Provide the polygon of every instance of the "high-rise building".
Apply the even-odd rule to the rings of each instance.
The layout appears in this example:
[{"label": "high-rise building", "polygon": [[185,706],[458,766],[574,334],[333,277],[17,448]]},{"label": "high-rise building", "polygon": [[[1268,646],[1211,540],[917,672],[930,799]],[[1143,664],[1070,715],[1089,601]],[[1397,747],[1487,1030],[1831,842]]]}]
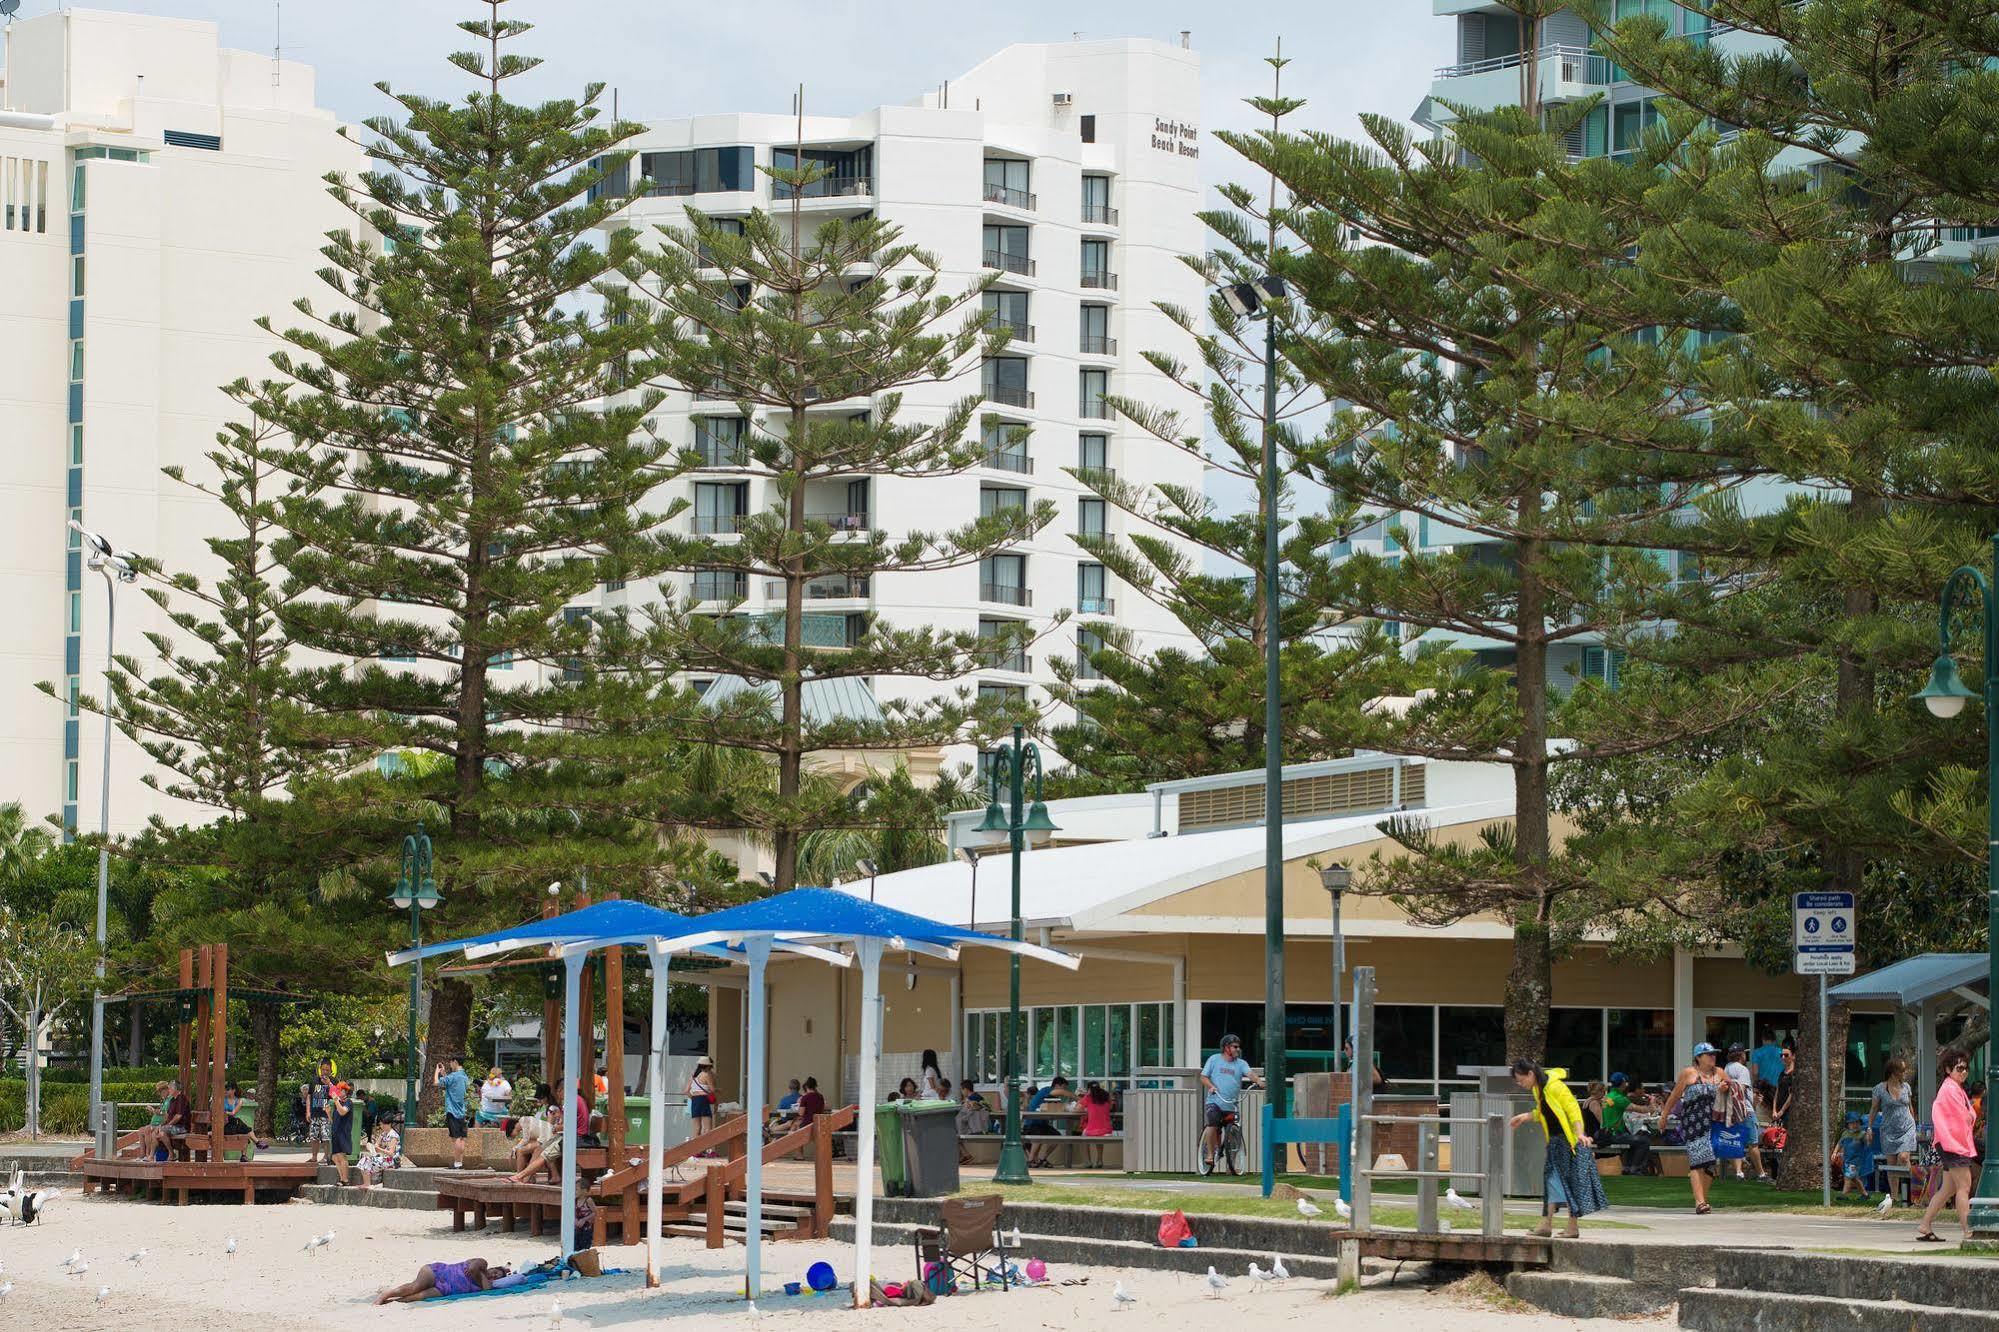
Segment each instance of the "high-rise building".
[{"label": "high-rise building", "polygon": [[[654,123],[638,138],[622,186],[638,196],[615,226],[684,225],[687,205],[719,219],[790,210],[793,200],[761,168],[816,164],[826,169],[798,203],[806,220],[874,214],[900,227],[901,239],[937,257],[944,291],[998,273],[984,306],[1013,333],[1005,351],[957,382],[913,386],[904,396],[902,414],[937,413],[975,391],[994,447],[983,465],[950,478],[858,477],[821,481],[805,499],[808,511],[859,530],[946,531],[1000,507],[1055,501],[1059,518],[1018,549],[954,569],[882,573],[866,584],[831,578],[809,589],[807,641],[837,651],[870,615],[894,625],[976,630],[1024,620],[1041,632],[1064,610],[1071,619],[1027,649],[955,683],[880,677],[862,707],[962,688],[1021,695],[1047,709],[1053,659],[1075,659],[1107,622],[1133,630],[1142,649],[1190,640],[1171,618],[1118,581],[1071,540],[1076,532],[1122,532],[1128,520],[1063,469],[1102,468],[1145,483],[1202,487],[1203,465],[1117,417],[1104,398],[1120,394],[1186,412],[1199,408],[1143,358],[1151,350],[1193,361],[1190,341],[1153,303],[1200,309],[1205,293],[1182,258],[1201,251],[1197,55],[1189,48],[1141,38],[1011,46],[913,103],[842,115],[723,114]],[[774,480],[744,458],[737,442],[748,425],[734,403],[675,390],[655,415],[662,436],[702,452],[709,465],[673,483],[689,505],[677,522],[711,534],[775,503]],[[680,596],[757,615],[782,606],[782,587],[700,573],[680,576]],[[649,595],[637,585],[600,593],[610,607]],[[823,410],[850,414],[868,404],[848,399]]]},{"label": "high-rise building", "polygon": [[[353,221],[328,195],[323,175],[362,167],[360,150],[338,136],[334,115],[316,105],[311,67],[221,46],[212,23],[77,9],[17,21],[8,28],[0,107],[0,377],[0,598],[10,622],[0,649],[0,800],[19,801],[33,820],[58,813],[71,825],[94,831],[101,774],[98,723],[35,692],[36,681],[52,682],[69,697],[103,694],[106,592],[66,522],[74,519],[173,570],[210,573],[205,538],[228,531],[223,509],[161,473],[176,464],[199,480],[222,424],[241,415],[220,386],[266,374],[277,340],[253,322],[266,314],[282,324],[302,295],[325,304],[317,271],[325,234]],[[114,739],[113,831],[133,831],[155,813],[182,820],[200,815],[139,783],[148,758],[123,736]],[[143,633],[170,628],[152,602],[128,587],[118,594],[117,649],[145,661],[152,655]]]}]

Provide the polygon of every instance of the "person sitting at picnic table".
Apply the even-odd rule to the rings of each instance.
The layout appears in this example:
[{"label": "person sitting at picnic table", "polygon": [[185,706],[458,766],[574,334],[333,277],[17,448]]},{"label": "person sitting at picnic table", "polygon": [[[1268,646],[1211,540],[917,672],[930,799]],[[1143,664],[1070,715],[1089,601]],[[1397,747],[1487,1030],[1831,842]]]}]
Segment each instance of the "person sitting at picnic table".
[{"label": "person sitting at picnic table", "polygon": [[400,1135],[393,1123],[385,1119],[377,1128],[372,1138],[366,1143],[357,1164],[362,1176],[361,1187],[365,1189],[378,1185],[384,1173],[398,1164],[400,1156]]},{"label": "person sitting at picnic table", "polygon": [[[551,1095],[547,1108],[546,1131],[540,1140],[534,1143],[528,1154],[526,1162],[511,1178],[518,1183],[527,1183],[545,1169],[553,1182],[559,1169],[563,1148],[563,1122],[564,1106]],[[583,1131],[590,1123],[590,1109],[578,1088],[569,1099],[568,1112],[576,1116],[579,1146],[585,1145]]]},{"label": "person sitting at picnic table", "polygon": [[532,1113],[518,1117],[514,1123],[515,1141],[510,1151],[514,1168],[518,1171],[524,1168],[535,1147],[544,1140],[548,1132],[548,1115],[555,1096],[552,1090],[546,1083],[539,1083],[536,1089],[536,1107]]},{"label": "person sitting at picnic table", "polygon": [[827,1104],[823,1095],[820,1091],[815,1077],[809,1076],[804,1080],[797,1108],[798,1121],[800,1128],[809,1125],[819,1116],[827,1113]]},{"label": "person sitting at picnic table", "polygon": [[510,1114],[513,1088],[500,1065],[494,1064],[479,1088],[479,1108],[477,1114],[477,1123],[484,1125],[502,1125]]},{"label": "person sitting at picnic table", "polygon": [[494,1289],[505,1289],[509,1283],[518,1281],[508,1266],[491,1264],[484,1258],[474,1258],[458,1262],[427,1264],[419,1268],[413,1280],[382,1292],[375,1301],[376,1306],[392,1302],[412,1303]]},{"label": "person sitting at picnic table", "polygon": [[960,1164],[971,1163],[972,1157],[961,1141],[967,1136],[988,1133],[994,1116],[992,1110],[968,1078],[959,1084],[958,1109],[955,1116],[955,1131],[961,1140]]},{"label": "person sitting at picnic table", "polygon": [[160,1138],[176,1156],[184,1150],[186,1139],[192,1124],[192,1103],[176,1078],[168,1081],[169,1097],[163,1109],[163,1116],[159,1129]]},{"label": "person sitting at picnic table", "polygon": [[[257,1150],[268,1150],[269,1141],[254,1137],[254,1129],[241,1118],[239,1113],[244,1105],[244,1097],[239,1084],[233,1081],[226,1084],[223,1107],[225,1117],[224,1134],[230,1136],[240,1136],[251,1140],[251,1145]],[[253,1157],[251,1147],[245,1147],[242,1158],[247,1161]]]},{"label": "person sitting at picnic table", "polygon": [[771,1115],[767,1128],[768,1136],[777,1136],[790,1131],[798,1126],[798,1107],[801,1091],[800,1081],[794,1078],[789,1081],[787,1094],[781,1097]]},{"label": "person sitting at picnic table", "polygon": [[[1057,1144],[1044,1139],[1060,1136],[1061,1132],[1052,1120],[1045,1118],[1028,1119],[1023,1125],[1023,1132],[1030,1135],[1043,1135],[1044,1140],[1038,1141],[1030,1148],[1028,1162],[1030,1166],[1048,1166]],[[1026,1108],[1029,1114],[1041,1111],[1052,1100],[1057,1108],[1073,1105],[1074,1100],[1067,1077],[1056,1075],[1048,1086],[1036,1093],[1029,1101]]]},{"label": "person sitting at picnic table", "polygon": [[894,1099],[907,1100],[913,1100],[918,1098],[918,1086],[915,1080],[909,1077],[903,1077],[900,1082]]},{"label": "person sitting at picnic table", "polygon": [[1113,1134],[1113,1097],[1101,1083],[1092,1082],[1080,1103],[1082,1112],[1081,1135],[1089,1141],[1086,1149],[1090,1158],[1087,1168],[1100,1169],[1104,1167],[1104,1139]]}]

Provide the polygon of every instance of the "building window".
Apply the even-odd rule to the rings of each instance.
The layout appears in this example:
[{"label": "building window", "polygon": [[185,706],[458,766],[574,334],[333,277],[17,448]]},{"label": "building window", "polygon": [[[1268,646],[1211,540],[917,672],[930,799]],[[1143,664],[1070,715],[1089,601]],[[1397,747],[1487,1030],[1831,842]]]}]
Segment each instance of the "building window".
[{"label": "building window", "polygon": [[68,619],[68,633],[77,634],[81,632],[83,614],[82,595],[81,591],[70,591],[69,596]]},{"label": "building window", "polygon": [[695,422],[695,449],[704,467],[738,467],[748,465],[749,422],[742,417],[696,417]]},{"label": "building window", "polygon": [[[1017,642],[1010,641],[1002,647],[997,647],[985,655],[984,666],[989,669],[1024,673],[1028,670],[1027,656],[1024,646]],[[997,638],[1011,633],[1011,627],[1019,621],[982,617],[979,621],[978,632],[981,638]]]},{"label": "building window", "polygon": [[81,423],[75,423],[70,426],[70,447],[69,466],[81,466],[83,461],[83,427]]},{"label": "building window", "polygon": [[1101,472],[1109,472],[1107,457],[1108,435],[1085,433],[1078,437],[1078,470]]},{"label": "building window", "polygon": [[992,402],[1020,409],[1033,408],[1034,398],[1028,387],[1029,361],[1022,357],[993,357],[985,360],[982,371],[983,395]]},{"label": "building window", "polygon": [[1029,343],[1034,342],[1034,333],[1028,317],[1029,294],[1025,292],[1001,291],[988,291],[982,295],[983,309],[993,330],[1005,330],[1013,341]]},{"label": "building window", "polygon": [[1105,370],[1087,369],[1079,372],[1079,415],[1085,419],[1111,419],[1113,414],[1111,406],[1107,401],[1109,373]]},{"label": "building window", "polygon": [[1110,311],[1108,306],[1085,304],[1079,307],[1079,349],[1083,354],[1100,355],[1114,355],[1116,351],[1116,342],[1108,333]]},{"label": "building window", "polygon": [[1107,594],[1107,576],[1105,566],[1098,563],[1080,563],[1077,567],[1077,611],[1086,614],[1112,614],[1112,603]]},{"label": "building window", "polygon": [[986,225],[983,230],[983,266],[1018,274],[1032,275],[1035,270],[1030,256],[1029,239],[1030,228],[1023,226]]},{"label": "building window", "polygon": [[80,161],[73,166],[70,211],[79,213],[84,211],[86,202],[86,178],[84,165]]},{"label": "building window", "polygon": [[985,462],[988,467],[1024,474],[1033,472],[1032,461],[1027,452],[1028,431],[1026,427],[988,418],[983,424],[981,441],[987,452]]},{"label": "building window", "polygon": [[1093,654],[1103,650],[1105,644],[1101,634],[1087,628],[1079,628],[1077,632],[1076,678],[1081,679],[1103,679],[1103,673],[1093,660]]},{"label": "building window", "polygon": [[220,136],[204,133],[171,129],[163,131],[163,141],[168,145],[211,151],[219,151],[222,143]]},{"label": "building window", "polygon": [[[81,536],[74,526],[69,526],[67,530],[66,543],[69,550],[75,551],[81,549]],[[82,510],[80,506],[72,506],[69,510],[67,515],[69,523],[76,524],[82,522]]]},{"label": "building window", "polygon": [[1081,142],[1088,143],[1096,143],[1096,116],[1092,114],[1086,114],[1079,117],[1079,134]]},{"label": "building window", "polygon": [[1017,554],[987,556],[980,561],[980,600],[993,603],[1020,606],[1031,605],[1031,597],[1025,581],[1025,556]]},{"label": "building window", "polygon": [[645,179],[644,193],[654,195],[685,195],[697,193],[749,191],[755,187],[754,150],[746,145],[644,153],[640,154],[641,176]]},{"label": "building window", "polygon": [[1087,224],[1114,224],[1118,221],[1116,210],[1110,205],[1111,181],[1109,176],[1085,174],[1082,178],[1082,220]]},{"label": "building window", "polygon": [[1106,502],[1100,498],[1085,498],[1078,501],[1078,535],[1100,537],[1106,535]]},{"label": "building window", "polygon": [[82,339],[74,339],[70,341],[69,360],[69,380],[73,383],[81,382],[84,376],[84,347]]},{"label": "building window", "polygon": [[65,762],[65,801],[74,802],[78,799],[79,791],[79,772],[80,766],[78,760],[70,759]]},{"label": "building window", "polygon": [[[794,148],[776,148],[773,153],[773,166],[779,170],[820,168],[817,177],[795,192],[802,198],[831,198],[865,196],[873,192],[872,169],[872,146],[849,150],[805,149],[801,159]],[[793,187],[786,182],[772,181],[773,198],[787,200],[793,196]]]},{"label": "building window", "polygon": [[85,257],[80,254],[72,256],[71,273],[71,287],[70,294],[72,298],[82,298],[85,294]]},{"label": "building window", "polygon": [[980,489],[980,517],[987,518],[1002,513],[1026,512],[1027,506],[1027,491],[1021,488],[986,486]]},{"label": "building window", "polygon": [[1626,654],[1623,649],[1607,649],[1599,647],[1585,647],[1583,651],[1582,673],[1585,678],[1601,681],[1608,688],[1615,689],[1619,685]]},{"label": "building window", "polygon": [[740,531],[742,517],[747,513],[748,487],[746,483],[696,483],[695,488],[694,532],[706,535],[734,533]]},{"label": "building window", "polygon": [[1116,278],[1110,269],[1110,241],[1096,239],[1087,239],[1081,242],[1080,266],[1081,274],[1080,285],[1087,289],[1116,290]]},{"label": "building window", "polygon": [[1013,208],[1032,209],[1036,206],[1034,197],[1030,192],[1030,161],[1019,159],[986,158],[984,162],[984,200]]},{"label": "building window", "polygon": [[492,654],[486,659],[489,670],[501,670],[510,671],[514,668],[515,654],[509,650]]}]

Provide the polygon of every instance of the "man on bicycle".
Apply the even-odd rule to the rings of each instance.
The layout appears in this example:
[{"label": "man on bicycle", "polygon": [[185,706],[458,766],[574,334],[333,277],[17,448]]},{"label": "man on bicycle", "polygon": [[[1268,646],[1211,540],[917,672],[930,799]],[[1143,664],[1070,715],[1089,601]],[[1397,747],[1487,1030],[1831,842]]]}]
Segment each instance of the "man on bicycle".
[{"label": "man on bicycle", "polygon": [[1235,1034],[1226,1034],[1222,1039],[1219,1052],[1209,1057],[1201,1071],[1201,1082],[1205,1092],[1205,1126],[1202,1145],[1204,1166],[1212,1168],[1221,1139],[1222,1129],[1226,1117],[1237,1114],[1240,1094],[1244,1086],[1261,1086],[1261,1082],[1253,1076],[1249,1065],[1241,1057],[1241,1041]]}]

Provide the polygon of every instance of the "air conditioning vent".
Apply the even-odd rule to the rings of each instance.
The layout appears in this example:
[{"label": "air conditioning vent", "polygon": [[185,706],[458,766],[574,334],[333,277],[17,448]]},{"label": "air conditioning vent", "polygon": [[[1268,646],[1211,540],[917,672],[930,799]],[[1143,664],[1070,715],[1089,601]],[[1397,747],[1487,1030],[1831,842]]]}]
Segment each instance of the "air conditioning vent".
[{"label": "air conditioning vent", "polygon": [[1066,92],[1058,92],[1053,94],[1053,105],[1057,108],[1067,108],[1073,105],[1073,94]]}]

